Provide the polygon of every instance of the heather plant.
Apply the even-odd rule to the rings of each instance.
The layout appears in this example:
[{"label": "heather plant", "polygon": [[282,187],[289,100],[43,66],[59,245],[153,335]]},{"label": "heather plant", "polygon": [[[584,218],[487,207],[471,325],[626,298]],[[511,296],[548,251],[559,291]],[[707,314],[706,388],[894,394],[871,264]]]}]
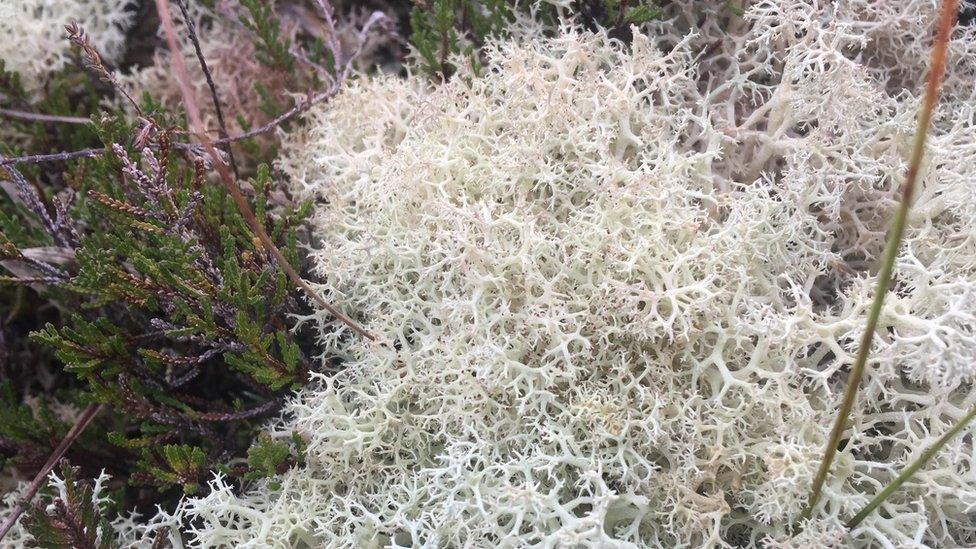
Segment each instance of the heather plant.
[{"label": "heather plant", "polygon": [[[60,327],[49,324],[31,337],[52,350],[67,372],[77,376],[90,399],[125,414],[109,435],[117,461],[111,472],[128,470],[131,480],[166,487],[176,484],[192,494],[201,476],[224,457],[239,454],[249,446],[248,421],[269,414],[280,402],[281,390],[295,387],[307,379],[309,365],[287,328],[287,314],[302,309],[283,273],[255,242],[243,219],[220,188],[206,183],[202,158],[187,165],[176,157],[165,132],[149,140],[137,156],[113,140],[132,131],[123,124],[114,133],[102,127],[111,155],[83,161],[69,181],[80,198],[71,202],[62,193],[55,217],[45,224],[47,240],[33,244],[54,244],[64,265],[37,259],[7,239],[3,259],[22,275],[7,278],[6,282],[48,285],[73,312]],[[255,210],[288,259],[298,264],[297,228],[308,211],[269,204],[270,173],[260,167],[252,183]],[[4,442],[18,453],[37,451],[31,438],[11,437]],[[40,202],[29,198],[33,211],[21,212],[21,220],[50,217]],[[7,168],[23,197],[32,193],[28,183],[14,168]]]},{"label": "heather plant", "polygon": [[110,549],[116,547],[112,527],[102,514],[108,500],[99,496],[105,477],[101,475],[94,486],[78,478],[78,470],[62,461],[59,475],[53,475],[51,484],[57,495],[51,497],[48,505],[38,503],[25,521],[25,527],[32,539],[23,541],[31,546],[37,547],[58,548]]},{"label": "heather plant", "polygon": [[446,80],[457,70],[450,60],[462,54],[476,70],[479,64],[480,48],[489,34],[503,32],[512,17],[510,4],[504,0],[490,0],[486,2],[463,0],[433,0],[428,2],[417,2],[410,14],[411,42],[421,62],[421,67],[432,76],[437,75]]},{"label": "heather plant", "polygon": [[417,65],[429,76],[444,80],[449,79],[458,69],[459,63],[463,63],[468,71],[479,75],[484,59],[484,46],[488,38],[504,36],[510,26],[520,19],[527,19],[551,32],[557,28],[561,18],[574,18],[591,29],[606,28],[611,35],[629,41],[631,25],[645,23],[659,17],[662,12],[653,1],[645,0],[632,1],[628,0],[525,1],[516,0],[424,0],[415,2],[409,15],[410,31],[409,39]]}]

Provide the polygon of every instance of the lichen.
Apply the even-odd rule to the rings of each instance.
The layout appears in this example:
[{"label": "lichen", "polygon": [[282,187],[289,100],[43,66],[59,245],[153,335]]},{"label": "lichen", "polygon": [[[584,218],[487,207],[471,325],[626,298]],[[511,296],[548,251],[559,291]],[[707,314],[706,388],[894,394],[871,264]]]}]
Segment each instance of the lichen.
[{"label": "lichen", "polygon": [[77,23],[92,37],[93,44],[104,59],[111,63],[118,61],[124,50],[126,34],[135,13],[135,2],[131,0],[5,0],[0,7],[0,58],[4,61],[6,70],[19,72],[26,91],[39,94],[50,75],[60,70],[71,63],[71,44],[65,37],[64,26],[70,23]]}]

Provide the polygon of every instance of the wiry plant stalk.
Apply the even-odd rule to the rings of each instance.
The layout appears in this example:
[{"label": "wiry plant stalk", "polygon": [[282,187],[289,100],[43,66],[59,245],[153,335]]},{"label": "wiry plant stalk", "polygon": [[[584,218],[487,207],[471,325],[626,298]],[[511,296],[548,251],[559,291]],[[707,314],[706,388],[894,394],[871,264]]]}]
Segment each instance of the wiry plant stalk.
[{"label": "wiry plant stalk", "polygon": [[943,0],[936,35],[930,59],[930,66],[925,93],[919,116],[906,179],[901,189],[901,200],[890,230],[877,279],[874,297],[847,385],[816,476],[812,486],[809,501],[801,516],[804,520],[809,519],[821,495],[824,484],[850,416],[864,371],[873,337],[888,290],[920,169],[931,118],[936,104],[945,67],[947,50],[950,34],[955,22],[958,0]]},{"label": "wiry plant stalk", "polygon": [[[212,74],[206,61],[196,32],[194,23],[187,7],[186,0],[176,0],[187,28],[187,33],[193,45],[196,56],[203,72],[210,92],[217,119],[220,138],[226,140],[229,136],[219,98],[218,92]],[[226,142],[222,147],[228,156],[231,167],[235,177],[239,177],[238,170],[230,143]]]},{"label": "wiry plant stalk", "polygon": [[[297,100],[293,107],[262,126],[252,129],[248,131],[212,141],[215,146],[222,146],[232,143],[245,140],[268,133],[319,103],[333,97],[338,92],[338,86],[331,86],[326,90]],[[56,153],[28,155],[6,158],[0,158],[0,166],[8,166],[22,163],[33,164],[71,160],[79,158],[91,158],[100,156],[110,151],[108,146]],[[193,143],[179,142],[173,142],[172,148],[182,150],[196,149],[200,146]]]},{"label": "wiry plant stalk", "polygon": [[317,294],[301,277],[277,248],[251,210],[228,168],[215,148],[212,140],[206,135],[199,109],[195,100],[193,91],[190,87],[188,74],[184,60],[178,46],[168,0],[156,0],[156,5],[166,36],[168,46],[171,52],[171,60],[183,97],[191,130],[201,142],[210,156],[224,186],[233,199],[238,210],[267,252],[273,256],[280,267],[292,281],[320,306],[361,336],[371,340],[377,339],[350,318],[333,307]]},{"label": "wiry plant stalk", "polygon": [[0,161],[0,166],[6,166],[24,163],[31,164],[35,164],[48,162],[65,161],[80,158],[91,158],[100,156],[106,153],[108,149],[104,147],[99,148],[91,148],[57,153],[25,155],[17,157],[5,158]]},{"label": "wiry plant stalk", "polygon": [[859,512],[845,525],[849,528],[854,528],[877,508],[889,496],[896,491],[933,457],[952,439],[970,423],[976,416],[976,405],[934,443],[926,449],[887,486],[880,492]]},{"label": "wiry plant stalk", "polygon": [[86,125],[92,123],[89,118],[71,116],[53,115],[29,112],[12,109],[0,108],[0,116],[7,118],[29,121],[30,122],[49,122]]},{"label": "wiry plant stalk", "polygon": [[102,408],[102,404],[91,404],[84,410],[75,423],[52,453],[48,460],[38,472],[26,490],[18,500],[6,520],[0,527],[0,541],[15,524],[44,482],[49,473],[71,445],[90,423]]}]

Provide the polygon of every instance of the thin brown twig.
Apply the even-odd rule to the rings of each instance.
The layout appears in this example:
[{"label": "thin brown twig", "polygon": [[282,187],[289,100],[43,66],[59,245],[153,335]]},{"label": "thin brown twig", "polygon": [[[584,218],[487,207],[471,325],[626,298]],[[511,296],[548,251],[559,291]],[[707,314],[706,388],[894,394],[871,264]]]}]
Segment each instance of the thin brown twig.
[{"label": "thin brown twig", "polygon": [[171,54],[171,62],[180,86],[192,132],[195,133],[211,157],[214,166],[242,216],[268,252],[274,257],[281,268],[297,286],[319,305],[348,326],[356,333],[370,340],[376,340],[375,336],[359,326],[356,322],[333,307],[322,298],[303,280],[277,248],[255,216],[229,170],[204,130],[202,119],[191,88],[185,63],[177,44],[175,31],[167,0],[155,0]]},{"label": "thin brown twig", "polygon": [[109,150],[104,148],[93,148],[56,153],[27,155],[17,157],[5,158],[0,161],[0,166],[4,166],[23,163],[28,163],[32,164],[59,161],[64,161],[79,158],[88,158],[100,156]]},{"label": "thin brown twig", "polygon": [[[300,99],[293,107],[262,126],[228,138],[229,143],[247,139],[270,132],[277,127],[298,115],[308,110],[314,105],[335,95],[335,91],[330,89],[326,91]],[[220,144],[222,140],[218,140],[213,144]]]},{"label": "thin brown twig", "polygon": [[[211,141],[218,146],[248,139],[270,132],[285,122],[306,111],[315,104],[333,97],[337,90],[330,89],[309,97],[301,99],[291,108],[266,124],[243,133]],[[108,148],[102,147],[100,148],[91,148],[57,153],[29,155],[0,159],[0,166],[24,163],[34,164],[39,163],[70,160],[78,158],[87,158],[100,156],[108,152]],[[171,147],[181,150],[187,150],[199,147],[196,143],[174,142]]]},{"label": "thin brown twig", "polygon": [[0,116],[8,118],[28,121],[33,122],[49,122],[75,124],[87,124],[92,123],[90,119],[82,117],[54,115],[45,114],[22,111],[12,109],[0,108]]},{"label": "thin brown twig", "polygon": [[17,501],[11,513],[0,528],[0,541],[15,524],[45,481],[52,468],[60,460],[71,445],[90,423],[102,408],[103,404],[90,404],[81,414],[75,423],[52,453],[45,464],[38,472],[26,490]]},{"label": "thin brown twig", "polygon": [[[176,0],[187,28],[187,33],[194,47],[195,53],[208,85],[215,110],[221,139],[228,139],[229,135],[227,131],[219,96],[212,74],[207,64],[195,30],[195,26],[187,7],[186,0]],[[220,147],[227,153],[235,178],[239,178],[239,173],[230,142],[228,141]]]}]

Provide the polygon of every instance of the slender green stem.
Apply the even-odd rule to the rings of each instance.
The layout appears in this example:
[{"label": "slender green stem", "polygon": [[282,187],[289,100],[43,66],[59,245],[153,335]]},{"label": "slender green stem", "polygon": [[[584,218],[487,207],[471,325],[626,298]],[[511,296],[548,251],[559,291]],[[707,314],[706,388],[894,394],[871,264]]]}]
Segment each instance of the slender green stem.
[{"label": "slender green stem", "polygon": [[938,97],[939,88],[945,67],[945,61],[949,35],[954,24],[958,0],[943,0],[937,34],[933,47],[925,95],[919,115],[909,166],[901,192],[901,200],[891,227],[878,274],[874,298],[868,315],[866,328],[861,337],[858,350],[838,412],[829,437],[819,469],[813,483],[808,504],[801,515],[802,519],[809,519],[821,495],[824,483],[848,422],[864,371],[873,338],[892,276],[894,265],[903,235],[922,160],[931,117]]},{"label": "slender green stem", "polygon": [[853,528],[869,515],[889,496],[896,491],[948,443],[953,438],[969,424],[976,416],[976,405],[965,416],[958,421],[932,445],[924,450],[911,464],[902,471],[895,480],[874,497],[864,508],[847,523],[847,528]]}]

